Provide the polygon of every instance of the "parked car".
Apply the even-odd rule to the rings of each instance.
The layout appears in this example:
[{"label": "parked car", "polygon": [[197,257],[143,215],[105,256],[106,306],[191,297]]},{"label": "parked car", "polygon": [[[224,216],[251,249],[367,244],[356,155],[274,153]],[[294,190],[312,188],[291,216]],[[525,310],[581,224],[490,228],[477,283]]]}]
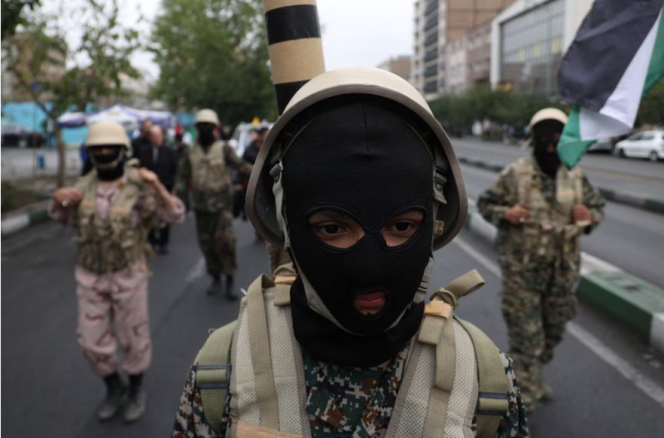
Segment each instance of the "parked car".
[{"label": "parked car", "polygon": [[645,158],[653,161],[664,160],[664,131],[645,131],[634,134],[627,139],[617,143],[615,149],[615,153],[621,157]]},{"label": "parked car", "polygon": [[588,152],[605,153],[613,153],[613,144],[610,138],[606,138],[604,139],[600,139],[589,147]]},{"label": "parked car", "polygon": [[46,142],[46,138],[39,132],[31,131],[20,125],[15,123],[3,121],[1,128],[2,132],[1,145],[4,147],[15,147],[24,148],[29,147],[34,148],[43,146]]}]

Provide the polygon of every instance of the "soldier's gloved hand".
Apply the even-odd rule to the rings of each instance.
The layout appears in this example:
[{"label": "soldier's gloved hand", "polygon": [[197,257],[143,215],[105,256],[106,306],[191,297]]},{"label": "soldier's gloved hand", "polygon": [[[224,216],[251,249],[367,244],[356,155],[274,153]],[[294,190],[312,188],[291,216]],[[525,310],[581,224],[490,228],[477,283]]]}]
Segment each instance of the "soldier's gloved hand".
[{"label": "soldier's gloved hand", "polygon": [[592,214],[590,210],[586,206],[582,204],[578,204],[573,207],[573,218],[575,223],[588,222],[592,221]]},{"label": "soldier's gloved hand", "polygon": [[502,218],[514,225],[517,225],[524,222],[529,216],[529,210],[525,207],[517,204],[512,207],[506,210]]},{"label": "soldier's gloved hand", "polygon": [[61,188],[55,191],[53,195],[53,198],[56,203],[62,207],[76,206],[81,203],[82,198],[82,194],[77,190],[73,188],[69,187],[64,187],[66,188]]}]

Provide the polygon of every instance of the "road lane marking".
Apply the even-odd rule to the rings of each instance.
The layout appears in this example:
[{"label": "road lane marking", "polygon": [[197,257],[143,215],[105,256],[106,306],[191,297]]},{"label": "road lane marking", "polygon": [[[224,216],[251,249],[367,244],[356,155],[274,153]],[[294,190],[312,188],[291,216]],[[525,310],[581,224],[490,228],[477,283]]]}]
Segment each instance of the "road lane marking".
[{"label": "road lane marking", "polygon": [[[601,341],[589,332],[574,322],[567,323],[567,331],[575,338],[595,354],[606,363],[612,367],[645,394],[657,403],[664,408],[664,388],[638,371]],[[501,279],[501,272],[498,265],[475,249],[469,243],[458,237],[451,242],[456,245],[482,265],[491,273]]]},{"label": "road lane marking", "polygon": [[187,284],[192,282],[204,275],[205,264],[205,260],[202,256],[189,272],[187,276],[185,281]]}]

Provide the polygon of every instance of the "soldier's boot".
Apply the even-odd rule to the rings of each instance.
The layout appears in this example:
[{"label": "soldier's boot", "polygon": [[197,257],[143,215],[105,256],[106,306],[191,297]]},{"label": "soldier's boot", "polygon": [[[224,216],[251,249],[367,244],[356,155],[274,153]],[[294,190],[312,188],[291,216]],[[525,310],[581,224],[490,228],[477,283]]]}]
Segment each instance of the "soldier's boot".
[{"label": "soldier's boot", "polygon": [[116,373],[113,374],[104,378],[107,390],[106,396],[97,411],[97,416],[100,421],[107,421],[113,418],[118,412],[122,404],[126,391],[126,386],[119,375]]},{"label": "soldier's boot", "polygon": [[214,276],[213,275],[211,284],[208,287],[206,291],[207,295],[213,295],[219,292],[221,288],[221,281],[219,276]]},{"label": "soldier's boot", "polygon": [[235,293],[233,289],[234,277],[230,275],[227,275],[226,277],[225,294],[225,298],[230,301],[236,301],[238,298],[237,294]]},{"label": "soldier's boot", "polygon": [[128,393],[128,398],[127,403],[124,409],[123,416],[124,421],[129,423],[137,420],[145,413],[147,395],[143,387],[142,382],[143,375],[141,374],[129,376],[130,382]]}]

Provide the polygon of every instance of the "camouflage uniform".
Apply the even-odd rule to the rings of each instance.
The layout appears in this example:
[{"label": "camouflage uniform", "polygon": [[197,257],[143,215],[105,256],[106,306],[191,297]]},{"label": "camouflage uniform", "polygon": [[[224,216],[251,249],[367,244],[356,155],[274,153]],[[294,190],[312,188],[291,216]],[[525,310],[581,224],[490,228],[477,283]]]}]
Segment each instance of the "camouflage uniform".
[{"label": "camouflage uniform", "polygon": [[[579,281],[580,258],[580,233],[573,235],[557,234],[546,244],[542,243],[542,231],[534,233],[539,240],[530,240],[525,225],[514,226],[502,218],[506,210],[514,205],[528,203],[519,192],[525,183],[532,190],[539,190],[548,208],[552,210],[561,208],[556,196],[557,180],[545,175],[532,158],[525,158],[531,167],[532,182],[520,181],[516,162],[504,169],[495,184],[479,197],[477,206],[484,218],[498,228],[497,244],[502,275],[502,312],[508,328],[510,355],[514,361],[525,403],[532,409],[545,394],[541,368],[552,360],[554,348],[562,339],[566,323],[576,315],[576,304],[575,289]],[[587,233],[603,219],[604,200],[582,173],[580,179],[580,200],[592,213],[592,223],[583,231]],[[571,224],[573,219],[570,215],[567,225]]]},{"label": "camouflage uniform", "polygon": [[[389,424],[404,372],[408,351],[406,346],[385,368],[379,367],[361,368],[336,366],[317,362],[303,353],[307,397],[305,410],[309,413],[312,438],[343,438],[358,437],[377,438],[383,436]],[[195,379],[195,363],[188,375],[188,379],[180,401],[173,433],[173,438],[202,438],[223,437],[231,422],[230,413],[230,395],[226,402],[226,411],[222,420],[222,431],[217,435],[209,426],[203,408],[200,390]],[[509,411],[504,415],[495,438],[524,438],[529,436],[525,412],[511,362],[505,355],[501,354],[506,375],[511,383],[509,387]]]},{"label": "camouflage uniform", "polygon": [[[239,159],[234,150],[225,143],[218,141],[205,152],[201,146],[197,144],[184,150],[179,166],[176,187],[177,194],[182,199],[186,198],[190,182],[194,182],[192,201],[192,207],[195,213],[199,245],[205,258],[208,273],[216,278],[223,274],[234,275],[237,267],[236,254],[236,242],[232,224],[232,210],[231,176],[227,166],[248,176],[251,172],[251,165]],[[195,157],[200,157],[201,162],[205,162],[210,167],[204,170]]]}]

